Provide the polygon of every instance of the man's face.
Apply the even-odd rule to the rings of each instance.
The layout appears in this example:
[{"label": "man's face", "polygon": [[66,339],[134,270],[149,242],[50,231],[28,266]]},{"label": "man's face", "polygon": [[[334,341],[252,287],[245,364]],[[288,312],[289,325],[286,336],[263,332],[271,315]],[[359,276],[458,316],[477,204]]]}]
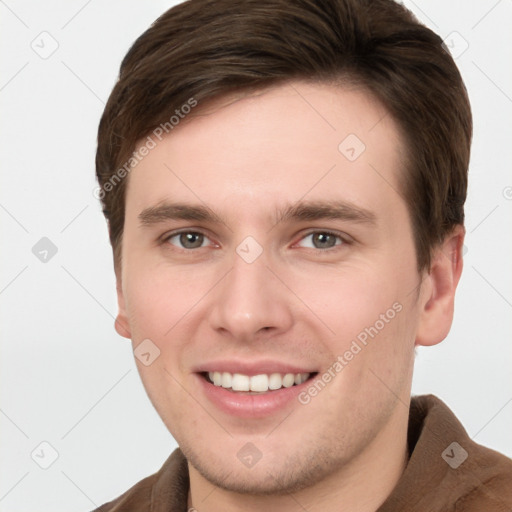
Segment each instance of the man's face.
[{"label": "man's face", "polygon": [[[409,399],[415,342],[423,301],[408,210],[399,194],[403,169],[401,140],[392,118],[365,92],[296,82],[212,108],[175,128],[131,171],[127,191],[120,288],[120,319],[128,325],[135,349],[144,340],[151,354],[161,353],[149,366],[136,362],[149,397],[196,472],[223,488],[256,493],[269,493],[297,489],[364,460],[369,445],[384,448],[402,436]],[[270,387],[293,386],[259,392],[235,391],[228,385],[265,390]]]}]

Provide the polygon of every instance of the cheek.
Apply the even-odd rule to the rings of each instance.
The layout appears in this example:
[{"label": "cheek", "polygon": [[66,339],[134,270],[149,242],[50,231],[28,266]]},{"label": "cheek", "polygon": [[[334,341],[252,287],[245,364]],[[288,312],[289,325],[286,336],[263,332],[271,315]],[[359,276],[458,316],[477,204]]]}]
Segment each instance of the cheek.
[{"label": "cheek", "polygon": [[132,331],[134,338],[139,336],[148,337],[153,336],[157,339],[164,339],[195,307],[207,293],[209,281],[206,276],[199,275],[197,271],[186,269],[177,270],[162,266],[141,265],[137,270],[132,265],[127,274],[127,279],[123,288],[125,296],[127,313],[131,326],[135,328],[136,334]]},{"label": "cheek", "polygon": [[[148,265],[141,265],[135,268],[133,258],[127,272],[128,277],[123,288],[125,294],[127,314],[132,333],[132,341],[137,367],[143,384],[149,398],[169,429],[179,423],[178,412],[186,409],[188,397],[181,387],[185,384],[183,366],[183,355],[187,349],[189,336],[183,335],[184,329],[190,328],[190,319],[195,311],[194,306],[204,293],[198,283],[185,273],[177,273],[161,267]],[[142,359],[137,358],[138,347],[145,347],[143,351],[158,355],[148,366]],[[169,407],[169,403],[173,403],[173,407]]]},{"label": "cheek", "polygon": [[331,332],[327,343],[329,351],[334,362],[338,356],[342,356],[345,386],[352,382],[356,386],[370,379],[375,382],[375,377],[369,374],[369,369],[374,369],[378,375],[382,374],[385,379],[395,380],[393,376],[403,373],[404,365],[409,365],[410,355],[413,350],[418,314],[413,285],[417,276],[413,265],[398,267],[390,261],[382,261],[377,266],[353,265],[341,272],[317,277],[314,281],[315,285],[305,285],[300,293],[311,298],[311,307]]},{"label": "cheek", "polygon": [[317,271],[313,278],[306,280],[301,276],[296,281],[297,293],[318,315],[333,332],[342,336],[354,336],[360,331],[379,320],[381,314],[385,314],[392,307],[395,302],[400,301],[400,287],[390,269],[386,269],[383,265],[371,267],[365,261],[360,264],[353,264],[344,267],[340,270],[328,269]]}]

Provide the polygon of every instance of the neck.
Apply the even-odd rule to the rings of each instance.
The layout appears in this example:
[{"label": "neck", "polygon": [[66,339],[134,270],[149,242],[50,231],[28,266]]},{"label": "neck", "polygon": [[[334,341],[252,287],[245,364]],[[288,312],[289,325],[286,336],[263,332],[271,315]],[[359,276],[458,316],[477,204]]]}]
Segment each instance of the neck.
[{"label": "neck", "polygon": [[311,486],[296,492],[283,495],[249,495],[236,493],[214,486],[193,468],[189,462],[190,486],[188,508],[200,512],[233,512],[241,510],[252,512],[264,510],[278,510],[282,512],[290,512],[299,509],[311,512],[375,512],[391,493],[399,480],[406,466],[408,458],[407,438],[408,416],[408,408],[401,403],[397,403],[393,415],[377,437],[352,461],[333,472],[325,479]]}]

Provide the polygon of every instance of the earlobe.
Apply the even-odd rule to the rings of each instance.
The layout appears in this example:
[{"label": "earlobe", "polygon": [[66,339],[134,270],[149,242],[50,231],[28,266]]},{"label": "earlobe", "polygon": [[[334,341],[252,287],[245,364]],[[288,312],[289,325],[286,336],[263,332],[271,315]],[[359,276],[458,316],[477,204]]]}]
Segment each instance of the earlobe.
[{"label": "earlobe", "polygon": [[115,320],[115,329],[119,335],[126,338],[131,339],[131,332],[128,321],[126,312],[124,296],[122,288],[121,278],[120,280],[119,276],[116,280],[116,287],[118,303],[118,313]]},{"label": "earlobe", "polygon": [[420,314],[420,320],[416,336],[416,345],[431,346],[439,343],[445,339],[451,327],[454,313],[454,301],[455,293],[461,274],[463,265],[462,254],[465,231],[463,225],[458,225],[445,239],[443,243],[435,249],[430,270],[422,286],[426,293],[422,298],[422,308]]}]

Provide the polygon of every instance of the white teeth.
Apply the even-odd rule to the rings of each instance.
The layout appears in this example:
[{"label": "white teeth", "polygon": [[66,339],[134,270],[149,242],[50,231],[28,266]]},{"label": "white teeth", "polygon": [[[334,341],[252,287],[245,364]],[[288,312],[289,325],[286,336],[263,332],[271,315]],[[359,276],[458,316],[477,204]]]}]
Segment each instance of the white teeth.
[{"label": "white teeth", "polygon": [[223,372],[222,375],[222,387],[227,388],[231,388],[232,384],[232,374],[227,372]]},{"label": "white teeth", "polygon": [[217,386],[221,386],[222,382],[222,374],[219,372],[214,372],[213,375],[213,383]]},{"label": "white teeth", "polygon": [[233,391],[249,391],[250,389],[250,377],[245,375],[239,374],[233,374],[232,382],[232,386]]},{"label": "white teeth", "polygon": [[263,374],[259,375],[253,376],[250,379],[250,389],[251,391],[262,392],[268,391],[268,382],[269,380],[267,375]]},{"label": "white teeth", "polygon": [[274,373],[270,375],[269,380],[269,389],[272,390],[276,390],[281,388],[282,386],[282,378],[281,374],[275,373]]},{"label": "white teeth", "polygon": [[252,376],[237,373],[233,374],[227,372],[208,372],[208,376],[215,386],[221,386],[228,389],[230,388],[234,391],[239,391],[266,392],[270,390],[277,390],[283,387],[288,388],[294,385],[298,385],[306,381],[310,375],[309,373],[287,374],[273,373],[269,375],[263,374]]},{"label": "white teeth", "polygon": [[294,374],[286,374],[282,380],[283,386],[287,388],[293,386],[295,377]]}]

